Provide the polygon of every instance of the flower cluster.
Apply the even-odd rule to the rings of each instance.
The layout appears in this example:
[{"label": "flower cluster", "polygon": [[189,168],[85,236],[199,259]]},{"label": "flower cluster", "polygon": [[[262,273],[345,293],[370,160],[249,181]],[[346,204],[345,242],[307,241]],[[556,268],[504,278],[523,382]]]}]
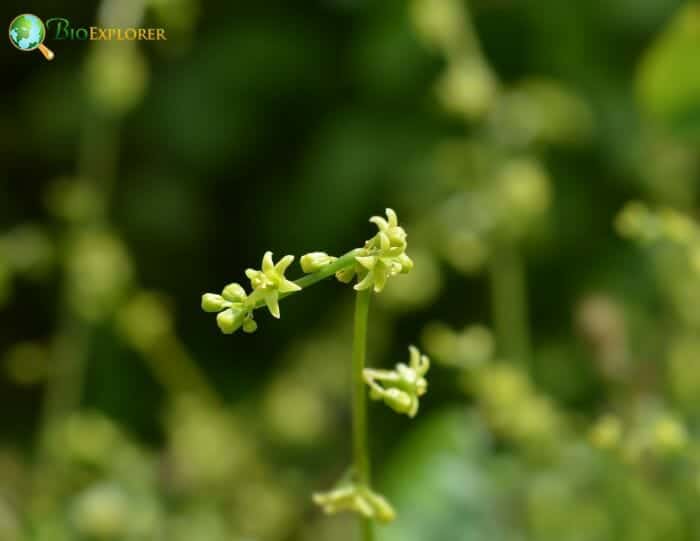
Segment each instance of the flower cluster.
[{"label": "flower cluster", "polygon": [[398,363],[394,370],[364,369],[363,375],[365,382],[370,388],[370,397],[374,400],[382,400],[388,406],[398,413],[405,414],[412,418],[417,414],[419,407],[419,398],[427,392],[427,381],[424,377],[430,366],[430,359],[413,346],[409,346],[410,358],[409,365]]},{"label": "flower cluster", "polygon": [[400,273],[408,273],[413,267],[413,261],[405,252],[407,245],[405,229],[398,225],[397,214],[390,208],[386,208],[387,219],[377,216],[370,218],[370,222],[374,223],[379,230],[375,236],[366,242],[363,248],[359,250],[355,258],[356,265],[341,270],[335,275],[342,283],[349,283],[357,275],[358,283],[353,288],[358,291],[373,288],[376,293],[381,292],[385,287],[387,279]]},{"label": "flower cluster", "polygon": [[250,281],[253,291],[249,296],[239,283],[231,283],[224,288],[221,294],[206,293],[202,297],[202,309],[208,312],[218,313],[217,318],[217,324],[223,333],[230,334],[242,327],[244,332],[251,333],[257,329],[257,325],[253,318],[253,311],[259,304],[265,304],[274,318],[280,318],[279,301],[280,295],[298,291],[302,288],[285,277],[284,273],[294,260],[294,256],[288,255],[282,258],[276,265],[273,261],[272,252],[267,251],[263,257],[261,270],[248,269],[244,272]]},{"label": "flower cluster", "polygon": [[350,483],[324,493],[315,493],[312,500],[320,506],[326,514],[333,514],[344,511],[356,512],[369,519],[374,519],[384,523],[395,520],[396,513],[390,503],[382,496],[374,492],[365,485]]}]

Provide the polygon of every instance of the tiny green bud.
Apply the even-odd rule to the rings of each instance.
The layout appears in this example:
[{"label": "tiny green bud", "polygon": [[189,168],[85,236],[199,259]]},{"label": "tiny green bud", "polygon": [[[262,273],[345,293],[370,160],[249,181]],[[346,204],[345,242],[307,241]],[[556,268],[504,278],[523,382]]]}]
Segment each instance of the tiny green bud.
[{"label": "tiny green bud", "polygon": [[236,313],[232,309],[228,308],[219,313],[216,318],[217,324],[222,332],[225,334],[231,334],[235,332],[240,326],[241,322]]},{"label": "tiny green bud", "polygon": [[212,313],[219,312],[226,307],[227,303],[222,296],[215,294],[210,293],[206,293],[202,295],[201,306],[204,311]]},{"label": "tiny green bud", "polygon": [[309,273],[318,271],[338,258],[331,256],[324,252],[312,252],[301,256],[300,262],[302,269],[305,273]]},{"label": "tiny green bud", "polygon": [[243,331],[246,333],[250,333],[248,334],[255,332],[257,329],[257,324],[254,319],[251,318],[253,317],[249,317],[244,320],[244,321],[242,325]]},{"label": "tiny green bud", "polygon": [[385,403],[391,408],[398,413],[409,413],[412,408],[413,402],[409,394],[396,388],[390,388],[385,390],[382,397]]},{"label": "tiny green bud", "polygon": [[246,299],[247,295],[245,291],[242,286],[237,283],[231,283],[224,288],[222,292],[222,296],[227,300],[233,302],[240,302]]}]

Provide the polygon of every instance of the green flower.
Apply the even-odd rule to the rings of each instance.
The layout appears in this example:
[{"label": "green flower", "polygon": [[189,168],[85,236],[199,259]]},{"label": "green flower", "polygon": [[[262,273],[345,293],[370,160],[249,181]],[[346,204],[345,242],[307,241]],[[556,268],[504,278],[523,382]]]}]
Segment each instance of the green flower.
[{"label": "green flower", "polygon": [[384,289],[387,279],[400,273],[408,273],[413,267],[413,262],[405,252],[407,245],[405,230],[399,225],[396,213],[391,209],[387,207],[386,212],[387,219],[377,216],[370,218],[370,222],[374,223],[379,229],[378,233],[371,239],[367,241],[356,258],[357,265],[353,268],[344,269],[335,275],[342,282],[349,283],[356,274],[359,280],[354,289],[359,291],[371,288],[378,293]]},{"label": "green flower", "polygon": [[381,522],[392,522],[397,515],[390,503],[383,497],[364,485],[349,483],[325,493],[315,493],[312,500],[320,506],[325,514],[333,514],[344,511],[356,512],[367,518],[377,520]]},{"label": "green flower", "polygon": [[263,299],[273,317],[280,318],[279,302],[278,302],[280,293],[289,293],[301,290],[302,288],[285,277],[284,273],[294,260],[294,256],[290,255],[285,256],[275,265],[272,258],[272,252],[266,251],[263,257],[261,270],[248,269],[244,272],[250,280],[253,291],[250,298],[256,300]]},{"label": "green flower", "polygon": [[410,357],[409,366],[402,363],[397,364],[394,370],[364,369],[363,374],[365,382],[370,388],[370,397],[374,400],[382,400],[388,406],[398,413],[405,414],[412,418],[417,414],[419,407],[419,398],[427,392],[427,381],[424,377],[430,366],[430,359],[413,346],[409,346]]}]

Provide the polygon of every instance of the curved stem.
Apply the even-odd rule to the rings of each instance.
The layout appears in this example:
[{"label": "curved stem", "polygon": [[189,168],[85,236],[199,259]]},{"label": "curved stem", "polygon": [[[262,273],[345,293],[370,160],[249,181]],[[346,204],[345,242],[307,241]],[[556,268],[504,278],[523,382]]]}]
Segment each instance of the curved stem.
[{"label": "curved stem", "polygon": [[[355,308],[352,365],[352,376],[353,454],[354,468],[358,483],[370,487],[371,475],[367,431],[367,402],[363,377],[363,372],[365,365],[369,308],[372,293],[369,289],[357,292]],[[361,518],[362,541],[372,541],[373,537],[372,521],[366,518]]]}]

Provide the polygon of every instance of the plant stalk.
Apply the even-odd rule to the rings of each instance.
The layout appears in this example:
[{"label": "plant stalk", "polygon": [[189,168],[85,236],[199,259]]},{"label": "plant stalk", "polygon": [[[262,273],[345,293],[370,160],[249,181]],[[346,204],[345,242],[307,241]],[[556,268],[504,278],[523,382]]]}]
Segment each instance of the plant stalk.
[{"label": "plant stalk", "polygon": [[[369,487],[371,482],[371,474],[368,444],[367,423],[367,400],[363,375],[366,359],[368,320],[372,289],[357,292],[355,306],[352,363],[352,406],[353,458],[355,474],[358,483]],[[361,541],[373,541],[373,536],[372,520],[362,517],[361,522]]]}]

